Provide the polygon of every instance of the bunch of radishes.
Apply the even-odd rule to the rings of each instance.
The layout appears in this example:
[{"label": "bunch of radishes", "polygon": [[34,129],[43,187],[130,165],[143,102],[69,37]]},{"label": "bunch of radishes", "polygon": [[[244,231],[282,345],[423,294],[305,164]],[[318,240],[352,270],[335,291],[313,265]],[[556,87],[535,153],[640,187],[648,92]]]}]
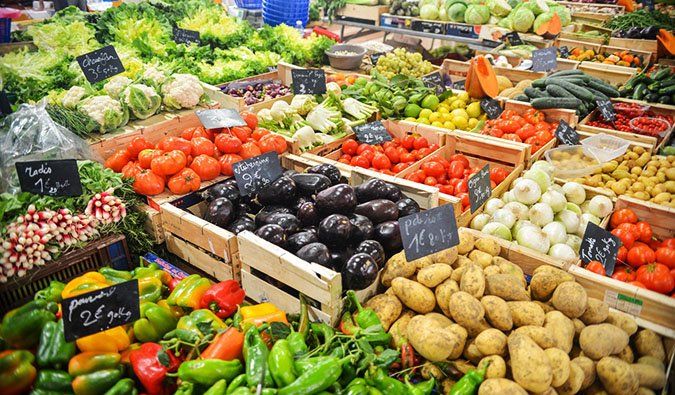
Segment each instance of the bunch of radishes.
[{"label": "bunch of radishes", "polygon": [[84,213],[76,214],[71,213],[69,209],[63,208],[56,211],[47,208],[43,211],[37,212],[35,205],[29,206],[25,215],[20,215],[15,221],[6,227],[7,236],[0,244],[0,282],[5,282],[14,275],[21,277],[29,270],[36,266],[41,266],[55,258],[56,254],[78,243],[87,241],[98,234],[97,227],[103,225],[107,225],[120,221],[126,214],[126,208],[120,199],[112,195],[114,189],[110,189],[102,193],[97,194],[90,200]]}]

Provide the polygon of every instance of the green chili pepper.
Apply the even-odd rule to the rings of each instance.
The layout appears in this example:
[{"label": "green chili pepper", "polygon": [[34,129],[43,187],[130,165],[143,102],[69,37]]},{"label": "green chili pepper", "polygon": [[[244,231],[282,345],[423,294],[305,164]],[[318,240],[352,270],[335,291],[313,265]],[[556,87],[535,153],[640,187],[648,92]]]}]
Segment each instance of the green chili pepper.
[{"label": "green chili pepper", "polygon": [[360,384],[358,385],[351,386],[344,391],[344,395],[369,395],[368,386],[364,384]]},{"label": "green chili pepper", "polygon": [[224,394],[227,386],[227,382],[225,379],[221,379],[211,386],[207,391],[202,394],[205,395],[219,395]]},{"label": "green chili pepper", "polygon": [[[335,383],[342,373],[342,361],[334,357],[326,357],[326,359],[320,362],[313,368],[303,373],[291,384],[279,390],[277,395],[307,394],[320,392],[328,388]],[[350,356],[345,358],[351,359]]]},{"label": "green chili pepper", "polygon": [[298,374],[302,374],[308,371],[313,369],[320,364],[330,360],[337,359],[337,357],[333,356],[320,356],[318,357],[306,358],[295,361],[294,367]]},{"label": "green chili pepper", "polygon": [[295,358],[303,355],[308,353],[308,348],[305,342],[305,337],[299,332],[291,332],[286,339],[288,342],[292,353]]},{"label": "green chili pepper", "polygon": [[406,385],[400,381],[390,377],[381,369],[371,365],[365,375],[366,381],[372,386],[386,394],[399,394],[404,395],[408,393]]},{"label": "green chili pepper", "polygon": [[302,335],[303,339],[307,336],[309,329],[309,318],[307,301],[304,295],[300,294],[300,303],[301,301],[300,310],[300,320],[299,318],[298,328],[297,332]]},{"label": "green chili pepper", "polygon": [[190,382],[183,382],[177,390],[174,395],[192,395],[194,391],[194,383]]},{"label": "green chili pepper", "polygon": [[228,394],[232,395],[250,395],[251,393],[250,389],[246,387],[240,387],[236,389],[232,392]]},{"label": "green chili pepper", "polygon": [[43,369],[38,372],[36,380],[34,384],[34,393],[48,393],[52,392],[56,393],[73,394],[72,385],[72,381],[73,379],[66,371]]},{"label": "green chili pepper", "polygon": [[350,362],[352,361],[348,361],[343,364],[342,369],[343,367],[343,372],[338,382],[344,389],[355,379],[357,375],[355,366]]},{"label": "green chili pepper", "polygon": [[183,342],[191,344],[197,344],[200,340],[200,335],[192,330],[181,328],[175,329],[167,333],[163,337],[163,339],[168,340],[174,338],[176,338]]},{"label": "green chili pepper", "polygon": [[485,373],[490,361],[488,361],[481,370],[472,369],[467,372],[461,379],[454,384],[449,393],[449,395],[470,395],[475,393],[480,385],[484,379]]},{"label": "green chili pepper", "polygon": [[133,379],[129,378],[125,378],[117,382],[112,388],[107,391],[104,395],[138,395],[138,390],[135,388]]},{"label": "green chili pepper", "polygon": [[360,327],[364,329],[374,325],[382,325],[381,321],[372,309],[365,309],[359,302],[355,292],[353,290],[349,290],[347,293],[348,298],[350,299],[358,311],[354,316],[356,322]]},{"label": "green chili pepper", "polygon": [[357,377],[350,381],[346,388],[353,387],[351,386],[361,385],[366,386],[368,385],[365,379],[363,378]]},{"label": "green chili pepper", "polygon": [[208,359],[206,360],[196,360],[186,361],[181,364],[178,370],[178,377],[183,381],[187,381],[203,385],[209,387],[213,385],[221,379],[230,380],[234,379],[242,370],[242,364],[237,358],[231,361],[227,361],[215,359]]},{"label": "green chili pepper", "polygon": [[267,365],[269,350],[263,339],[260,337],[258,328],[253,326],[245,333],[244,348],[244,356],[246,363],[246,367],[247,383],[249,387],[256,387],[261,381],[264,368],[264,385],[274,385],[274,381]]},{"label": "green chili pepper", "polygon": [[278,387],[281,388],[290,384],[297,378],[293,370],[293,363],[294,359],[288,341],[284,339],[280,339],[276,341],[269,354],[268,361],[269,370]]},{"label": "green chili pepper", "polygon": [[116,284],[127,281],[131,280],[132,276],[131,272],[126,271],[116,270],[110,267],[104,267],[98,270],[102,274],[106,279],[106,280],[114,284]]},{"label": "green chili pepper", "polygon": [[411,384],[406,376],[405,383],[407,388],[410,395],[429,395],[434,388],[435,380],[433,377],[429,380],[424,382],[421,382],[415,385]]},{"label": "green chili pepper", "polygon": [[370,387],[369,385],[368,389],[369,391],[369,395],[384,395],[383,393],[376,388],[374,387]]},{"label": "green chili pepper", "polygon": [[391,340],[392,335],[381,330],[381,332],[365,334],[362,338],[372,345],[374,346],[379,345],[388,345]]},{"label": "green chili pepper", "polygon": [[329,350],[335,334],[333,328],[325,324],[321,323],[312,323],[310,325],[312,332],[323,338],[323,343],[325,346],[323,354],[325,354]]},{"label": "green chili pepper", "polygon": [[246,381],[246,374],[242,373],[231,381],[227,388],[226,394],[231,394],[236,390],[241,387]]}]

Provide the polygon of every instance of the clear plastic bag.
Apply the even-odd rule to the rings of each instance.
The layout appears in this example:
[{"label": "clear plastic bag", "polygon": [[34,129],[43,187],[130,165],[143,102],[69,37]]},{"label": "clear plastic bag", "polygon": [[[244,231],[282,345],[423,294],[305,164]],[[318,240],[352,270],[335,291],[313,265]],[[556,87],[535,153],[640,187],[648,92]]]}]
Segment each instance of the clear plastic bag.
[{"label": "clear plastic bag", "polygon": [[21,161],[67,159],[87,160],[93,159],[89,149],[89,144],[69,130],[54,122],[48,114],[45,108],[47,102],[45,100],[36,104],[21,104],[17,110],[5,118],[0,124],[0,192],[19,193],[20,188],[16,172],[15,163]]}]

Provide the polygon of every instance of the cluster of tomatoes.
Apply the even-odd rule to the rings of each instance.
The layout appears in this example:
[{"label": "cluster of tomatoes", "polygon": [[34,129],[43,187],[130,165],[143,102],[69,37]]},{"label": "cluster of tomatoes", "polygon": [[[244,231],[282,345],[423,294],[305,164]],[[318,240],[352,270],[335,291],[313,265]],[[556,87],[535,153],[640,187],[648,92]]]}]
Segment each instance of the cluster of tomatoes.
[{"label": "cluster of tomatoes", "polygon": [[167,186],[173,194],[181,195],[199,190],[201,182],[211,180],[221,175],[233,176],[232,164],[256,156],[273,151],[280,154],[286,151],[287,145],[283,137],[266,129],[257,127],[258,121],[256,115],[249,112],[240,113],[248,126],[220,129],[205,129],[201,127],[188,128],[182,132],[181,136],[166,136],[155,145],[141,136],[134,137],[127,145],[125,149],[119,150],[106,160],[105,166],[117,172],[123,173],[123,177],[135,177],[133,187],[137,193],[148,196],[161,194]]},{"label": "cluster of tomatoes", "polygon": [[512,141],[528,144],[532,146],[532,153],[536,152],[554,138],[554,134],[559,124],[546,122],[544,112],[530,108],[522,116],[513,110],[507,110],[502,113],[499,118],[487,121],[479,133],[485,135],[501,138]]},{"label": "cluster of tomatoes", "polygon": [[[621,103],[613,105],[617,111],[615,122],[608,122],[599,113],[597,120],[588,122],[588,126],[592,126],[607,129],[616,130],[624,132],[642,134],[650,136],[656,136],[669,129],[673,122],[672,117],[668,116],[658,115],[650,111],[645,111],[643,106],[636,103]],[[633,119],[633,125],[629,124]]]},{"label": "cluster of tomatoes", "polygon": [[390,175],[394,175],[401,172],[419,160],[429,155],[440,148],[437,144],[429,144],[425,137],[416,137],[412,135],[407,135],[402,138],[395,138],[382,144],[372,145],[360,143],[353,139],[346,140],[342,145],[342,155],[338,161],[342,163],[357,167],[361,167]]},{"label": "cluster of tomatoes", "polygon": [[[613,213],[610,219],[611,233],[620,238],[622,243],[618,253],[615,269],[612,278],[643,288],[669,295],[675,288],[675,238],[670,238],[660,242],[653,237],[652,228],[646,221],[638,221],[637,215],[631,209],[620,209]],[[600,262],[594,261],[588,264],[587,269],[605,276],[605,270]],[[675,297],[675,293],[672,293],[671,297]]]}]

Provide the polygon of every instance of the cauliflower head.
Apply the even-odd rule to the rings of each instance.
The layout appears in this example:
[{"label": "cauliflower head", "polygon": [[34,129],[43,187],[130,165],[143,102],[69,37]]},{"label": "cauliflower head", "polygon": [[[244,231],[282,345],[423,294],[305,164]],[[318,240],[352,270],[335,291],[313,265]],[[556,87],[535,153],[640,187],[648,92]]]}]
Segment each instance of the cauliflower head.
[{"label": "cauliflower head", "polygon": [[144,72],[142,76],[145,79],[153,81],[155,84],[160,85],[167,78],[165,72],[155,67],[149,66]]},{"label": "cauliflower head", "polygon": [[131,84],[132,80],[126,77],[122,76],[115,76],[106,83],[103,88],[104,92],[109,96],[113,98],[118,98],[127,85]]},{"label": "cauliflower head", "polygon": [[93,118],[100,126],[100,133],[107,131],[122,127],[128,122],[129,116],[127,107],[115,99],[106,95],[100,96],[91,96],[86,98],[79,103],[78,109]]},{"label": "cauliflower head", "polygon": [[61,100],[61,104],[65,107],[71,109],[75,109],[82,98],[87,94],[86,90],[82,87],[78,86],[73,86],[64,95]]},{"label": "cauliflower head", "polygon": [[163,96],[163,102],[167,107],[178,110],[182,108],[189,108],[197,106],[201,102],[207,99],[202,86],[199,80],[196,76],[189,74],[175,74],[165,80],[161,87],[161,92]]},{"label": "cauliflower head", "polygon": [[137,119],[145,119],[155,114],[161,105],[162,99],[153,88],[142,84],[132,84],[124,90],[121,96],[131,112]]}]

